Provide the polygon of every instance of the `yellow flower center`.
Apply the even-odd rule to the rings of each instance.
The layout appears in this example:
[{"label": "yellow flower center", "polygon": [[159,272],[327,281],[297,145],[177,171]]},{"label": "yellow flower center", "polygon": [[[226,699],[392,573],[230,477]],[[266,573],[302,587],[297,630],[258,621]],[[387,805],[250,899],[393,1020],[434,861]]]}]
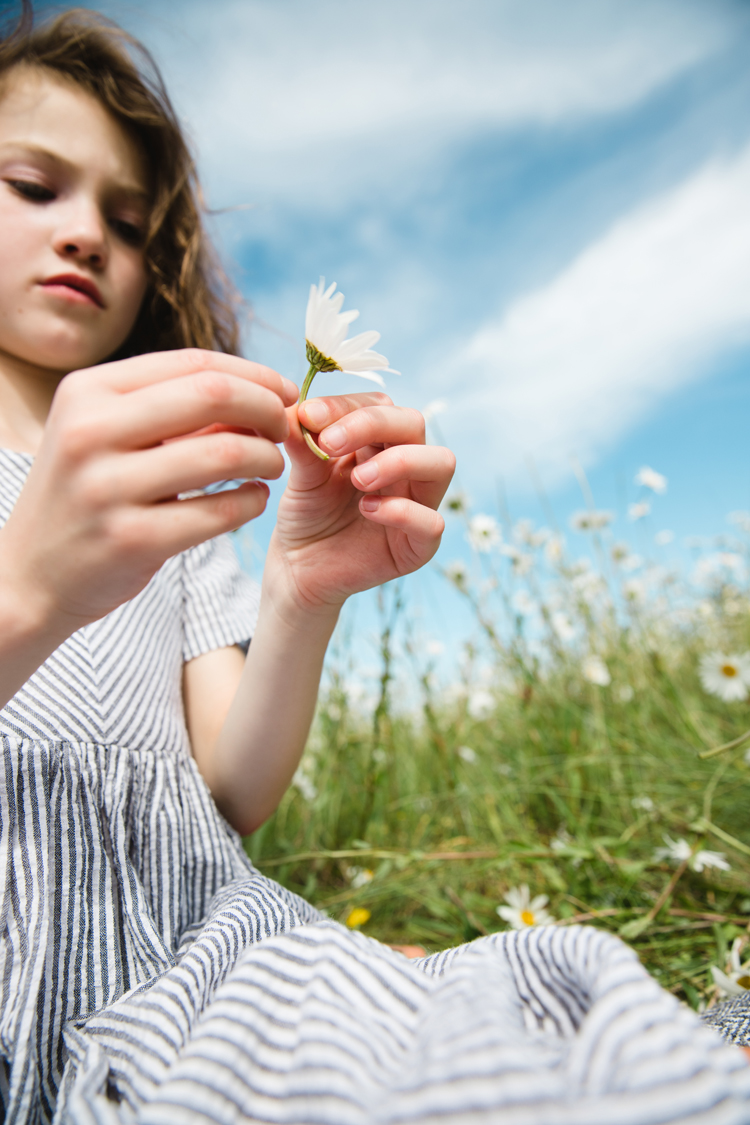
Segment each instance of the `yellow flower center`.
[{"label": "yellow flower center", "polygon": [[728,678],[736,677],[737,673],[737,670],[735,666],[729,663],[721,665],[721,673]]},{"label": "yellow flower center", "polygon": [[750,976],[744,975],[737,978],[737,982],[735,982],[745,989],[750,989]]},{"label": "yellow flower center", "polygon": [[522,921],[525,925],[529,926],[533,926],[535,923],[535,917],[532,911],[526,910],[522,910],[520,916]]}]

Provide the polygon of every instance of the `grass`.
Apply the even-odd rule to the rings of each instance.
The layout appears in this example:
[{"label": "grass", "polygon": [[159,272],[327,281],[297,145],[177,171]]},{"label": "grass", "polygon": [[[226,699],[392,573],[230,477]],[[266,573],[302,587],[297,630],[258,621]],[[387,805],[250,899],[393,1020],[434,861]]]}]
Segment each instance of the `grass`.
[{"label": "grass", "polygon": [[[380,675],[369,703],[353,696],[345,654],[332,661],[303,764],[274,817],[246,842],[256,865],[343,922],[355,907],[371,912],[363,930],[384,941],[421,944],[431,951],[507,927],[495,910],[509,890],[522,884],[549,897],[549,910],[561,924],[584,921],[628,938],[661,984],[697,1009],[717,999],[710,966],[727,969],[728,952],[735,938],[747,938],[750,919],[750,830],[747,811],[750,739],[706,758],[699,756],[750,733],[750,706],[744,701],[726,702],[703,689],[698,661],[705,652],[743,653],[750,649],[750,604],[740,581],[743,547],[703,559],[700,589],[635,558],[600,527],[592,529],[591,552],[597,566],[569,559],[559,536],[533,530],[526,521],[506,533],[505,546],[478,542],[471,568],[446,567],[446,577],[475,610],[477,636],[465,646],[454,685],[440,685],[398,588],[381,592]],[[729,871],[658,857],[666,835],[700,849],[723,852]],[[394,680],[401,684],[408,670],[420,702],[407,707],[394,704]],[[584,661],[594,653],[604,666],[608,683],[589,682]],[[455,502],[471,533],[473,519]]]}]

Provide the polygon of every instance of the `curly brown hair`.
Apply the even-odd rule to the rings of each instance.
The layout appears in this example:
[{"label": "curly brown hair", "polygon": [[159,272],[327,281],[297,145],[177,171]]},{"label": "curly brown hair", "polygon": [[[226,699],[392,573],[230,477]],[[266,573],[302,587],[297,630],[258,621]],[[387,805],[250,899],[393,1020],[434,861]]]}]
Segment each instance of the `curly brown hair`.
[{"label": "curly brown hair", "polygon": [[202,222],[202,196],[192,157],[157,66],[146,47],[105,16],[83,8],[72,9],[36,27],[31,0],[22,0],[22,12],[16,24],[0,39],[0,79],[16,66],[32,66],[52,71],[94,96],[136,141],[146,156],[152,199],[148,229],[144,247],[149,286],[134,327],[113,358],[191,346],[236,353],[239,349],[238,297],[219,264]]}]

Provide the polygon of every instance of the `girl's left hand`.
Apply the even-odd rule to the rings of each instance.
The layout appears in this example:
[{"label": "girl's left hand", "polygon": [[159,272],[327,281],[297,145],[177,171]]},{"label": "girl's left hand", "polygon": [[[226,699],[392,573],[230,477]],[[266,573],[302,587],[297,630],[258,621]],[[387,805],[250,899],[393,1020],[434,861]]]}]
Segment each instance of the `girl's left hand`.
[{"label": "girl's left hand", "polygon": [[[266,567],[266,579],[285,578],[284,595],[292,598],[296,608],[311,611],[337,610],[349,595],[412,572],[431,560],[439,545],[445,522],[437,511],[455,470],[455,456],[445,448],[425,445],[425,422],[419,411],[395,406],[386,394],[374,392],[308,400],[287,410],[291,433],[285,445],[292,462],[291,476],[281,501],[269,555],[279,569]],[[300,429],[300,420],[314,435],[331,460],[323,462],[306,447]]]}]

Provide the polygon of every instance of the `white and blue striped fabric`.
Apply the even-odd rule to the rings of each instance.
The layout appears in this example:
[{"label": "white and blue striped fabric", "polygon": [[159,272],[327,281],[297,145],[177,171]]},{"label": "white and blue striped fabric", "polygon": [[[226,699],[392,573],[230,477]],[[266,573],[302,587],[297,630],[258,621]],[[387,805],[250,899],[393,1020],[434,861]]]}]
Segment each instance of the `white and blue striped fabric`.
[{"label": "white and blue striped fabric", "polygon": [[[750,1124],[750,1068],[742,1054],[655,984],[623,942],[588,927],[550,927],[496,935],[413,963],[364,935],[349,932],[251,867],[238,837],[219,815],[190,754],[180,691],[184,660],[250,637],[257,610],[257,588],[239,572],[230,544],[217,540],[170,560],[137,598],[65,641],[0,714],[0,1098],[5,1122],[69,1125],[198,1125],[255,1122],[321,1125],[493,1122],[515,1125],[655,1125],[670,1122],[716,1125]],[[23,454],[0,451],[0,518],[7,519],[32,460]],[[737,1016],[726,1034],[743,1042]]]}]

